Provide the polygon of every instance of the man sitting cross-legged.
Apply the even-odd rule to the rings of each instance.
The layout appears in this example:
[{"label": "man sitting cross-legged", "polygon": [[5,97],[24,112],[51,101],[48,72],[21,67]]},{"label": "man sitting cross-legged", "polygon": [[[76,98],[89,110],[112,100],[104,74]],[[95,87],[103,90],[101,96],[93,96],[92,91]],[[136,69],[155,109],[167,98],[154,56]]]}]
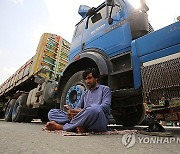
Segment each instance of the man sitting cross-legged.
[{"label": "man sitting cross-legged", "polygon": [[75,108],[76,109],[72,109],[67,106],[68,111],[64,112],[63,110],[57,109],[51,109],[48,114],[49,122],[48,121],[45,127],[48,130],[59,130],[72,131],[83,132],[90,131],[99,132],[103,132],[107,131],[108,119],[108,115],[110,114],[111,96],[111,92],[109,87],[102,85],[98,84],[98,78],[99,74],[97,70],[94,68],[89,68],[84,71],[82,75],[88,88],[82,95],[80,100]]}]

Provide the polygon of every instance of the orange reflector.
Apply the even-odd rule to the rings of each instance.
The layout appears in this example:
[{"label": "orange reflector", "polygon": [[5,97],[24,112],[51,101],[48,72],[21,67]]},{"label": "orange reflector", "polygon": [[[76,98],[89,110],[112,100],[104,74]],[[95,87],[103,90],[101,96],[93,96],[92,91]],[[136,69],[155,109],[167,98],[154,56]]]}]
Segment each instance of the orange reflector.
[{"label": "orange reflector", "polygon": [[78,56],[75,56],[74,61],[79,60],[80,59],[80,55],[76,55]]}]

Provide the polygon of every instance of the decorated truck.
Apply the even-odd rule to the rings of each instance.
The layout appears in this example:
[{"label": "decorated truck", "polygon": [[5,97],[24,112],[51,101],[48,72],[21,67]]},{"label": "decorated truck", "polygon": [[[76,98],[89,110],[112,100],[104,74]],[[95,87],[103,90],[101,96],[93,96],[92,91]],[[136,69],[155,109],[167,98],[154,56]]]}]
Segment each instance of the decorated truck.
[{"label": "decorated truck", "polygon": [[57,80],[58,76],[62,73],[64,67],[67,65],[70,45],[71,44],[60,36],[53,34],[48,33],[44,33],[41,37],[37,50],[36,54],[20,68],[0,86],[0,99],[1,113],[4,108],[5,112],[5,121],[23,122],[22,121],[28,122],[35,118],[39,118],[43,121],[47,120],[47,113],[51,108],[55,106],[56,102],[52,96],[55,95],[53,90],[57,88]]}]

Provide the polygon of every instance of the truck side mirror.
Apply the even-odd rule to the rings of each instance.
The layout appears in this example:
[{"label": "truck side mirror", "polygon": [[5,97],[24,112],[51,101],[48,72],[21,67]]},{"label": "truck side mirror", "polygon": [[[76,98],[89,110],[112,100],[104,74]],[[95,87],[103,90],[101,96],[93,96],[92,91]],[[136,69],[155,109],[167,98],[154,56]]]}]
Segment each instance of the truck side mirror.
[{"label": "truck side mirror", "polygon": [[105,4],[108,6],[112,6],[114,2],[114,0],[105,0]]},{"label": "truck side mirror", "polygon": [[[108,19],[108,23],[111,24],[112,24],[113,20],[111,17],[112,13],[112,10],[114,6],[114,0],[105,0],[106,8],[106,16]],[[111,6],[110,14],[109,12],[109,6]]]},{"label": "truck side mirror", "polygon": [[91,15],[95,14],[96,10],[95,12],[96,8],[92,7],[91,10],[90,8],[86,14],[86,16],[93,16]]},{"label": "truck side mirror", "polygon": [[86,12],[86,17],[87,15],[88,19],[86,23],[85,29],[89,28],[88,27],[88,24],[90,16],[91,16],[96,13],[96,8],[92,7],[93,8],[89,9],[87,13]]},{"label": "truck side mirror", "polygon": [[89,10],[91,10],[91,7],[84,5],[80,5],[78,12],[82,17],[82,18],[86,17]]}]

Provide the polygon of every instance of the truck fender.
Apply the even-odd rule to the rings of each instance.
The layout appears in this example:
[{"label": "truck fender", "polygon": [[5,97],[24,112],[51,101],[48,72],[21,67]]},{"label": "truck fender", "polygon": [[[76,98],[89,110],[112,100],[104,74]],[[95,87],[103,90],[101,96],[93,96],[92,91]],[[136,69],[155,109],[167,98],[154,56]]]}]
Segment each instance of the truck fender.
[{"label": "truck fender", "polygon": [[72,59],[68,65],[64,70],[63,75],[71,69],[72,69],[72,68],[75,64],[76,63],[79,61],[84,61],[82,60],[86,58],[91,60],[94,61],[94,62],[97,66],[99,70],[100,75],[108,75],[109,70],[109,66],[108,66],[110,62],[108,62],[107,58],[106,60],[104,56],[99,53],[90,51],[86,52],[84,52],[74,57],[74,59]]},{"label": "truck fender", "polygon": [[74,75],[76,72],[81,71],[87,68],[87,67],[91,67],[95,65],[98,67],[100,75],[102,76],[106,76],[109,74],[110,70],[111,63],[110,62],[108,59],[97,51],[93,52],[92,48],[90,51],[83,52],[73,58],[65,68],[62,74],[63,75],[59,77],[58,82],[57,100],[58,103],[62,102],[61,101],[61,95],[64,88],[64,87],[72,75]]}]

